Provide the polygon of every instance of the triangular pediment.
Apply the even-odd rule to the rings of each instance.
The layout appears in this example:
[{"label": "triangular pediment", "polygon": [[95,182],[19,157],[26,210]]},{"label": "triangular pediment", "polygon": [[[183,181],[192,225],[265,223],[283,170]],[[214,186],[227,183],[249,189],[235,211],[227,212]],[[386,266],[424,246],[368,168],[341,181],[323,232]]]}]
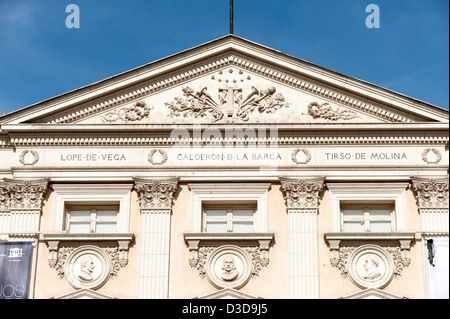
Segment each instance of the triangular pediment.
[{"label": "triangular pediment", "polygon": [[202,297],[198,297],[198,299],[260,299],[262,298],[258,297],[230,288],[225,288],[203,296]]},{"label": "triangular pediment", "polygon": [[116,299],[113,297],[111,297],[93,290],[85,288],[86,289],[81,289],[58,297],[54,299]]},{"label": "triangular pediment", "polygon": [[408,298],[392,294],[379,289],[374,288],[370,288],[341,298],[342,299],[408,299]]},{"label": "triangular pediment", "polygon": [[0,118],[0,124],[41,123],[50,124],[167,124],[218,123],[289,123],[293,124],[338,123],[397,123],[420,122],[448,122],[448,111],[434,106],[338,73],[235,36],[230,35],[79,89],[14,112]]}]

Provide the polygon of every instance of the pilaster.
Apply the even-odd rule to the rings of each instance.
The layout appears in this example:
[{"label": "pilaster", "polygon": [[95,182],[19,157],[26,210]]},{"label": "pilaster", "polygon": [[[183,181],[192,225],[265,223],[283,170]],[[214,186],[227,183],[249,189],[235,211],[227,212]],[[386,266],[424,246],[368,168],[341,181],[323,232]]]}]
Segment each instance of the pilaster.
[{"label": "pilaster", "polygon": [[18,234],[37,234],[39,231],[39,224],[44,195],[47,189],[48,183],[48,179],[29,181],[23,180],[5,179],[0,184],[0,233],[9,235]]},{"label": "pilaster", "polygon": [[178,179],[165,179],[151,180],[135,179],[135,188],[138,193],[140,205],[142,222],[141,223],[141,239],[139,277],[139,298],[144,299],[163,299],[168,298],[169,254],[170,254],[170,225],[173,196],[177,188]]},{"label": "pilaster", "polygon": [[317,217],[319,202],[319,194],[323,187],[324,178],[308,179],[302,180],[296,179],[280,178],[283,192],[286,202],[288,217],[288,236],[290,273],[289,277],[290,283],[290,298],[295,299],[314,299],[319,298],[318,235]]},{"label": "pilaster", "polygon": [[449,179],[431,179],[412,177],[412,186],[414,190],[417,201],[419,212],[421,219],[421,231],[427,233],[447,233],[448,236],[449,228]]}]

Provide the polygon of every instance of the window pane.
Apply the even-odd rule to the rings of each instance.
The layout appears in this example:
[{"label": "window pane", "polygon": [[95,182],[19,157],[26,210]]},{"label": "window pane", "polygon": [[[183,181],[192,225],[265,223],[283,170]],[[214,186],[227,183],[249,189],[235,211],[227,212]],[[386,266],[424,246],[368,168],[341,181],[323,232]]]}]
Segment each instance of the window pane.
[{"label": "window pane", "polygon": [[227,210],[206,210],[206,218],[209,219],[226,219],[227,214]]},{"label": "window pane", "polygon": [[383,218],[384,217],[390,218],[391,215],[391,211],[388,209],[370,209],[370,216],[373,217],[379,217]]},{"label": "window pane", "polygon": [[116,223],[114,222],[103,222],[101,223],[96,223],[96,233],[115,233],[116,231]]},{"label": "window pane", "polygon": [[364,232],[364,222],[349,222],[347,221],[343,223],[343,231],[346,232]]},{"label": "window pane", "polygon": [[99,219],[116,219],[117,217],[117,211],[115,210],[97,210],[96,213],[96,218]]},{"label": "window pane", "polygon": [[361,209],[344,209],[343,211],[343,215],[344,219],[347,218],[358,218],[363,219],[364,217],[364,211]]},{"label": "window pane", "polygon": [[250,233],[254,231],[253,226],[253,222],[249,221],[245,222],[233,222],[233,227],[232,231],[236,233]]},{"label": "window pane", "polygon": [[224,222],[207,222],[206,225],[206,232],[210,232],[215,233],[213,232],[222,233],[226,233],[227,231],[227,224],[224,220]]},{"label": "window pane", "polygon": [[239,210],[233,210],[233,219],[253,219],[254,210],[247,210],[241,209]]},{"label": "window pane", "polygon": [[90,233],[90,223],[86,222],[87,223],[70,223],[69,226],[69,233]]},{"label": "window pane", "polygon": [[89,210],[70,210],[70,219],[83,220],[88,220],[90,219],[91,211]]},{"label": "window pane", "polygon": [[378,222],[371,221],[370,224],[370,231],[373,232],[391,232],[391,222],[385,221],[376,221]]}]

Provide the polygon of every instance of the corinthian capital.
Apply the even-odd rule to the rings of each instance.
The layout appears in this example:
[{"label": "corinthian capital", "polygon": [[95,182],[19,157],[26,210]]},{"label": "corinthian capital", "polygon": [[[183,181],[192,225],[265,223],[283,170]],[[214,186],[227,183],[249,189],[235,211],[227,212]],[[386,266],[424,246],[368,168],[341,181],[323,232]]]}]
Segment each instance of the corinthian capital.
[{"label": "corinthian capital", "polygon": [[419,205],[419,209],[442,208],[449,208],[449,179],[430,179],[418,178],[412,177],[412,186],[416,193],[416,197]]},{"label": "corinthian capital", "polygon": [[135,189],[137,190],[140,202],[141,209],[171,209],[172,203],[173,195],[177,188],[178,182],[177,177],[172,179],[159,180],[155,179],[153,180],[135,179]]},{"label": "corinthian capital", "polygon": [[[14,180],[6,180],[6,190],[4,186],[2,188],[0,197],[0,201],[6,202],[5,197],[8,197],[10,209],[41,209],[42,205],[43,197],[47,189],[48,185],[48,179],[44,179],[42,180],[26,181]],[[10,196],[5,196],[7,194]]]},{"label": "corinthian capital", "polygon": [[317,209],[319,204],[319,194],[323,187],[324,182],[324,178],[306,179],[302,180],[298,179],[280,178],[281,182],[281,187],[283,191],[287,206],[288,209],[292,208],[303,209]]}]

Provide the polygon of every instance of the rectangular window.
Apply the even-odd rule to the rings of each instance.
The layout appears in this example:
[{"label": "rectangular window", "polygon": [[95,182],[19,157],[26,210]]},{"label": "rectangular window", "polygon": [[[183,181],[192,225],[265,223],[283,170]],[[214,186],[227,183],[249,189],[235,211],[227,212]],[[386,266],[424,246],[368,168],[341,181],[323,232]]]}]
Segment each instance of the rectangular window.
[{"label": "rectangular window", "polygon": [[225,233],[229,232],[238,233],[247,233],[254,232],[254,221],[255,209],[248,207],[227,208],[221,207],[210,207],[204,209],[204,216],[203,231],[213,233]]},{"label": "rectangular window", "polygon": [[102,206],[97,207],[81,206],[76,207],[67,207],[67,231],[70,233],[117,233],[118,207],[110,206],[112,207]]},{"label": "rectangular window", "polygon": [[354,205],[344,205],[341,209],[341,229],[345,232],[390,232],[394,230],[394,211],[393,206],[379,205],[362,206]]}]

